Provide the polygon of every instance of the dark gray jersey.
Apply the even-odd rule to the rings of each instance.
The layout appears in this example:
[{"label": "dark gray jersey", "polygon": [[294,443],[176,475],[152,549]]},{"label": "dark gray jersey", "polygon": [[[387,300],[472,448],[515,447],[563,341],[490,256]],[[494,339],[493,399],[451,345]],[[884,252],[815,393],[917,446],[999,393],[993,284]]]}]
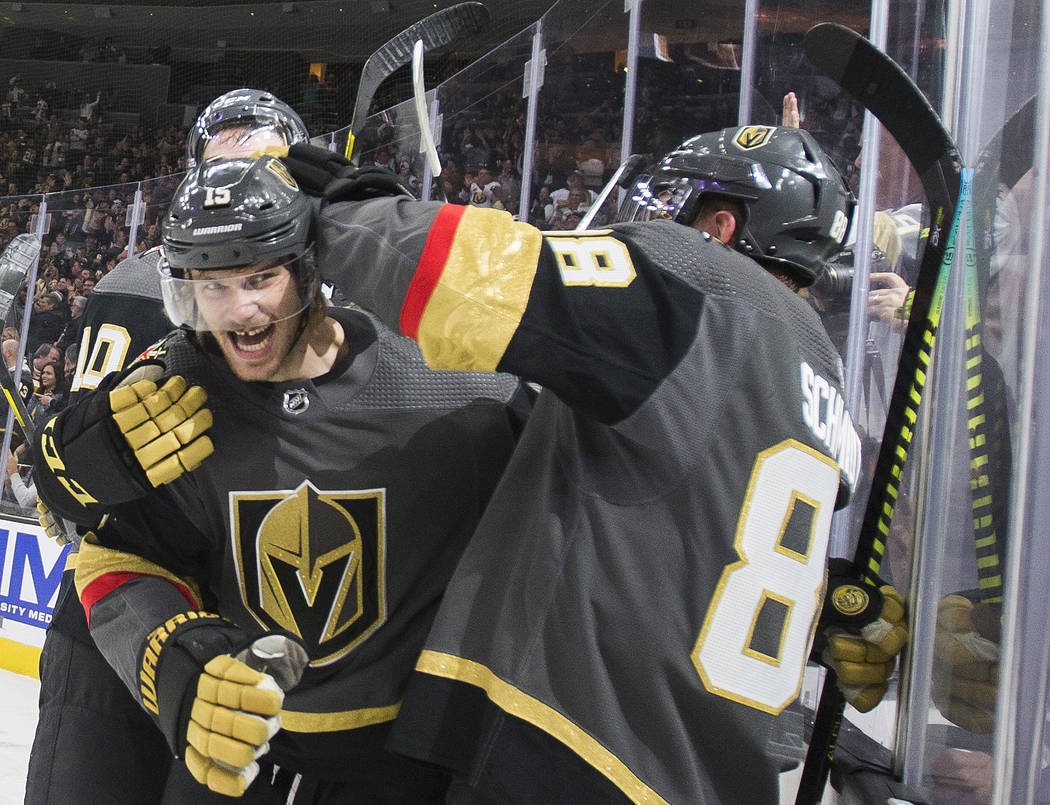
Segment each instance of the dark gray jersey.
[{"label": "dark gray jersey", "polygon": [[[497,367],[543,383],[545,389],[501,483],[451,582],[395,728],[394,744],[400,751],[460,770],[466,783],[504,802],[776,802],[783,713],[798,695],[823,595],[828,534],[835,504],[846,500],[858,469],[859,441],[843,404],[839,360],[810,307],[752,262],[700,233],[670,222],[616,226],[600,232],[540,233],[490,211],[384,201],[332,207],[321,242],[330,267],[343,249],[345,271],[332,279],[416,337],[433,365]],[[362,267],[362,253],[380,251],[375,272]]]},{"label": "dark gray jersey", "polygon": [[169,337],[151,355],[208,392],[215,452],[198,469],[155,491],[143,502],[117,506],[102,537],[118,564],[77,571],[88,579],[81,596],[90,612],[93,637],[132,690],[138,692],[138,653],[147,631],[179,611],[201,608],[220,613],[252,634],[278,628],[300,635],[312,658],[303,680],[285,699],[282,732],[271,739],[272,757],[280,765],[333,778],[367,780],[382,768],[383,740],[446,583],[511,452],[516,431],[509,405],[519,387],[509,376],[434,373],[425,367],[414,343],[394,335],[360,310],[330,310],[346,332],[352,353],[322,378],[285,383],[243,383],[230,373],[223,358],[200,348],[181,333]]}]

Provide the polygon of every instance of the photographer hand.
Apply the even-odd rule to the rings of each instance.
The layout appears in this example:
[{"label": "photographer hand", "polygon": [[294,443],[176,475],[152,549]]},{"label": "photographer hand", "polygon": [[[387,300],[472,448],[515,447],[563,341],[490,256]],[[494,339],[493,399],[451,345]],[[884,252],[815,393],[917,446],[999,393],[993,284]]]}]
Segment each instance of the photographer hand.
[{"label": "photographer hand", "polygon": [[896,315],[899,308],[903,307],[910,289],[904,278],[894,272],[873,272],[870,276],[870,289],[868,295],[868,314],[870,320],[891,323],[897,319]]}]

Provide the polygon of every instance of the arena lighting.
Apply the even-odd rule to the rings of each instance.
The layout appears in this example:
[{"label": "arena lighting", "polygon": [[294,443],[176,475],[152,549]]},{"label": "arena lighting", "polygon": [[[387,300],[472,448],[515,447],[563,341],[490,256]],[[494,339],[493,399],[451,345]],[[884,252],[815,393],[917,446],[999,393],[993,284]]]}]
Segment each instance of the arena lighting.
[{"label": "arena lighting", "polygon": [[390,6],[388,0],[370,0],[370,7],[372,12],[376,14],[383,13],[390,13]]}]

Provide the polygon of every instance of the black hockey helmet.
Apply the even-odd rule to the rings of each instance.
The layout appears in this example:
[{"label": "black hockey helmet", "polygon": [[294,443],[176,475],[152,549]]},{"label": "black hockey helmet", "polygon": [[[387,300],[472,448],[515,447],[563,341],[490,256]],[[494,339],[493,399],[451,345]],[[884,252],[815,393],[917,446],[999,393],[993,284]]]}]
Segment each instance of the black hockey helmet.
[{"label": "black hockey helmet", "polygon": [[236,126],[245,126],[254,129],[271,129],[281,136],[287,145],[309,142],[310,137],[306,125],[290,106],[269,92],[247,88],[240,88],[225,93],[217,97],[206,107],[188,133],[186,141],[187,168],[192,168],[202,160],[206,144],[224,130]]},{"label": "black hockey helmet", "polygon": [[236,269],[276,260],[292,274],[302,305],[296,315],[313,303],[320,283],[313,259],[311,244],[312,207],[280,159],[268,156],[255,159],[208,160],[191,170],[177,190],[162,222],[163,258],[160,265],[161,283],[166,311],[175,324],[198,330],[216,328],[203,326],[198,308],[198,284],[207,280],[189,279],[188,270],[203,271]]},{"label": "black hockey helmet", "polygon": [[824,272],[825,261],[840,252],[856,202],[841,174],[809,133],[792,127],[744,126],[693,136],[663,158],[650,177],[640,180],[621,208],[617,221],[646,220],[659,216],[690,226],[695,220],[705,197],[720,197],[740,201],[745,218],[732,246],[767,267],[779,269],[807,287]]}]

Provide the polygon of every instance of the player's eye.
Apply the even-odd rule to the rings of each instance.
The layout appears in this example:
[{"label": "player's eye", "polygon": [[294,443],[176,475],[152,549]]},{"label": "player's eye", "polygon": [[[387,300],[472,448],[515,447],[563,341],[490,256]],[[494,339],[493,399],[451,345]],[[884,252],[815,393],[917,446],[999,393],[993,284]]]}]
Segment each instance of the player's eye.
[{"label": "player's eye", "polygon": [[249,277],[247,284],[249,288],[259,290],[269,287],[276,282],[281,272],[277,269],[270,271],[260,272]]}]

